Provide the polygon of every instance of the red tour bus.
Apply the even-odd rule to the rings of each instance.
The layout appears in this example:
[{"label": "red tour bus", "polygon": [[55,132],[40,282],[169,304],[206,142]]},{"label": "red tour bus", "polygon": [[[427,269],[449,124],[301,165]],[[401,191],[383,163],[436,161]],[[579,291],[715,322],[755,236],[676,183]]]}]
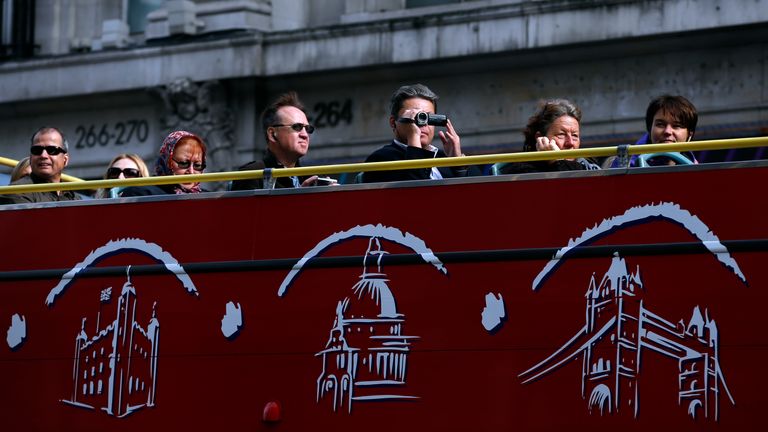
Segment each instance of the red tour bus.
[{"label": "red tour bus", "polygon": [[0,350],[0,424],[3,430],[224,430],[351,431],[648,430],[755,430],[765,422],[768,352],[768,334],[763,318],[768,300],[768,225],[764,221],[764,203],[757,192],[768,176],[765,162],[748,163],[489,177],[367,185],[86,201],[0,208],[0,229],[3,241],[0,275],[0,318],[8,342]]}]

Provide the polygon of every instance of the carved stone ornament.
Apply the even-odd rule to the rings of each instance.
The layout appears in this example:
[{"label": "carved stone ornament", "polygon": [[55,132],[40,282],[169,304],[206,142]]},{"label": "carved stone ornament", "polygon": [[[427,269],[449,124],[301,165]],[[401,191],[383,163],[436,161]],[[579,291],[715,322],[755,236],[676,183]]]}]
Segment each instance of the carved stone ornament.
[{"label": "carved stone ornament", "polygon": [[206,161],[208,166],[207,172],[229,171],[234,168],[232,164],[234,147],[234,117],[231,111],[227,106],[227,97],[226,90],[220,82],[215,80],[197,83],[188,78],[177,78],[165,86],[160,86],[151,90],[162,99],[163,105],[160,123],[165,135],[176,130],[185,130],[195,133],[203,139],[207,147]]}]

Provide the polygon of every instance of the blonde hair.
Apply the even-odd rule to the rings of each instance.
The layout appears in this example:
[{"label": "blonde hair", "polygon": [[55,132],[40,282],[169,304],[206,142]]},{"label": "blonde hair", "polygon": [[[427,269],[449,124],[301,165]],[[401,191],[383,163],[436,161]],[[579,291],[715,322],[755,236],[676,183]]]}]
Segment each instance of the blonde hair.
[{"label": "blonde hair", "polygon": [[27,169],[31,171],[30,158],[26,157],[21,159],[13,169],[11,173],[11,177],[10,182],[12,183],[24,177],[29,175],[30,172],[27,172]]},{"label": "blonde hair", "polygon": [[[141,177],[150,177],[149,171],[145,163],[141,157],[135,154],[130,154],[124,153],[116,156],[111,160],[107,167],[104,174],[103,179],[107,179],[107,173],[108,169],[112,167],[117,161],[124,159],[128,159],[134,162],[138,168]],[[95,198],[110,198],[110,189],[98,189],[95,195]]]},{"label": "blonde hair", "polygon": [[[107,167],[107,170],[113,166],[117,161],[124,159],[129,159],[134,162],[137,166],[140,173],[140,177],[149,177],[150,175],[147,167],[145,163],[141,157],[135,154],[127,154],[123,153],[118,155],[111,160]],[[102,178],[107,179],[107,171]]]}]

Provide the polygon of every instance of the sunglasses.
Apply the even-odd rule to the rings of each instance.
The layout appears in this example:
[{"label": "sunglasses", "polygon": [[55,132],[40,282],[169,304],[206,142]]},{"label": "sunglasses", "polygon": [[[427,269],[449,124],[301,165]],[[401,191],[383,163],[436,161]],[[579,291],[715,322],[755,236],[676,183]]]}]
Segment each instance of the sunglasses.
[{"label": "sunglasses", "polygon": [[58,155],[62,153],[67,153],[67,150],[62,147],[54,146],[47,146],[35,145],[30,147],[30,153],[33,155],[38,156],[42,155],[43,151],[46,151],[50,156],[54,156]]},{"label": "sunglasses", "polygon": [[206,168],[206,164],[204,162],[202,163],[193,162],[188,160],[186,161],[179,161],[172,158],[172,159],[178,167],[180,169],[185,170],[192,166],[193,170],[198,172],[202,172]]},{"label": "sunglasses", "polygon": [[107,179],[115,179],[119,178],[121,172],[125,178],[136,178],[140,177],[140,173],[138,169],[130,168],[126,168],[122,169],[115,167],[110,167],[107,171]]},{"label": "sunglasses", "polygon": [[302,129],[306,129],[307,134],[312,134],[315,130],[315,126],[309,124],[295,123],[294,124],[288,125],[280,124],[272,125],[272,127],[289,127],[296,132],[301,132]]}]

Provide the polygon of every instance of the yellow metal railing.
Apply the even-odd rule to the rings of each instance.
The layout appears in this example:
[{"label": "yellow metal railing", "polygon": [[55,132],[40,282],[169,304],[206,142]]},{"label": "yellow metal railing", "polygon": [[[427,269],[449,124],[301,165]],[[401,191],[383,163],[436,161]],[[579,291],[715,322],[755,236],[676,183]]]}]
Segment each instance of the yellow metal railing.
[{"label": "yellow metal railing", "polygon": [[[16,166],[19,161],[13,159],[2,157],[0,155],[0,165],[4,165],[12,168]],[[82,179],[72,176],[63,173],[61,177],[63,181],[71,182],[76,181],[83,181]]]},{"label": "yellow metal railing", "polygon": [[[343,164],[274,169],[270,175],[275,178],[294,176],[323,175],[345,173],[410,169],[453,166],[479,165],[506,162],[524,162],[585,157],[605,157],[618,155],[621,149],[625,149],[628,155],[646,154],[653,153],[746,148],[768,146],[768,137],[749,138],[703,141],[674,144],[653,144],[618,146],[570,150],[513,153],[402,161]],[[199,182],[213,182],[252,179],[261,179],[265,176],[263,170],[226,172],[112,180],[103,180],[83,181],[79,179],[65,183],[52,183],[29,185],[5,186],[0,187],[0,194],[12,194],[61,190],[92,190],[102,188],[122,187]]]}]

